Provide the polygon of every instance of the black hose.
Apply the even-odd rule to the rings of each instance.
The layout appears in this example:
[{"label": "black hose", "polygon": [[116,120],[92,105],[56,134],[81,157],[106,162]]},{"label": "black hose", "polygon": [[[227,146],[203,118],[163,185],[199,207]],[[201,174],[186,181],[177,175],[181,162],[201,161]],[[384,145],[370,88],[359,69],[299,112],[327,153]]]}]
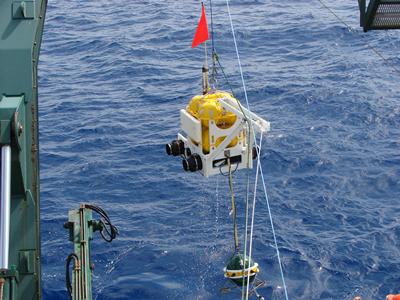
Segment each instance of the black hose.
[{"label": "black hose", "polygon": [[102,225],[102,229],[100,232],[100,234],[105,241],[108,242],[112,242],[116,237],[119,233],[118,228],[112,224],[112,223],[107,213],[100,207],[95,205],[85,204],[84,207],[92,210],[100,215],[102,219],[99,221]]},{"label": "black hose", "polygon": [[69,254],[66,260],[66,286],[68,293],[70,299],[72,299],[72,287],[70,275],[70,264],[72,259],[74,258],[76,263],[77,261],[78,263],[79,259],[78,256],[74,253],[70,253],[72,254]]}]

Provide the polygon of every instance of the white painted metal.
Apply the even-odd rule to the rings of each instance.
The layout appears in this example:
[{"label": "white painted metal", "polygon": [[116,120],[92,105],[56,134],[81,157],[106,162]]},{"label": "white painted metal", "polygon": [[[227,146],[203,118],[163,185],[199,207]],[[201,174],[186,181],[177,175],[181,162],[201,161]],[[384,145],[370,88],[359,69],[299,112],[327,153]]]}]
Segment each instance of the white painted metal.
[{"label": "white painted metal", "polygon": [[240,108],[238,102],[230,98],[224,98],[220,100],[221,105],[226,109],[232,112],[236,115],[240,115],[244,117],[243,113],[243,111],[246,116],[251,121],[253,126],[256,127],[256,131],[261,132],[266,132],[270,131],[270,123],[244,107],[242,105]]},{"label": "white painted metal", "polygon": [[0,269],[8,269],[9,265],[9,251],[10,229],[10,217],[11,195],[11,147],[7,145],[1,147],[1,181],[0,204]]},{"label": "white painted metal", "polygon": [[180,114],[180,121],[181,129],[192,139],[198,143],[201,142],[202,136],[201,126],[201,122],[188,113],[183,109],[181,109]]}]

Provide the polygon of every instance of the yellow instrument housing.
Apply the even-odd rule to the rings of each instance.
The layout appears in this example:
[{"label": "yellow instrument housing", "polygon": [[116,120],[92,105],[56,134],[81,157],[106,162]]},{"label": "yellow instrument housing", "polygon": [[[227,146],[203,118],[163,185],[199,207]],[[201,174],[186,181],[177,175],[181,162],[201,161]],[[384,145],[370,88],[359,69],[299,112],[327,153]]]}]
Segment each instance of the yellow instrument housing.
[{"label": "yellow instrument housing", "polygon": [[[210,122],[214,122],[217,127],[223,129],[227,129],[234,125],[237,119],[236,115],[225,110],[220,103],[220,99],[228,98],[239,103],[239,101],[233,97],[229,92],[217,91],[203,95],[198,95],[192,98],[187,107],[186,111],[195,118],[201,121],[202,129],[202,148],[204,154],[210,153],[210,149],[218,147],[222,143],[226,136],[215,139],[214,136],[210,136],[209,130]],[[239,140],[243,137],[241,132],[227,147],[228,148],[236,146]]]}]

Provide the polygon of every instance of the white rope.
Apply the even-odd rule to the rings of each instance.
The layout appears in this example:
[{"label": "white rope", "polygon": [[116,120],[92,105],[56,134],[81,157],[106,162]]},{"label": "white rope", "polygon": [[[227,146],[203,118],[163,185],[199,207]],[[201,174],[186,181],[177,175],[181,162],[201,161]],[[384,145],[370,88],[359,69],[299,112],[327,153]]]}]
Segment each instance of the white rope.
[{"label": "white rope", "polygon": [[[228,13],[230,21],[231,28],[235,47],[238,60],[238,63],[240,71],[241,78],[243,85],[246,103],[247,108],[249,109],[249,105],[247,91],[243,75],[242,67],[240,59],[239,51],[238,50],[235,32],[229,4],[229,0],[226,0]],[[246,216],[245,235],[245,239],[244,258],[244,262],[246,259],[247,252],[248,234],[248,196],[249,192],[248,188],[247,188],[246,199]],[[243,281],[242,290],[242,300],[244,300],[244,283]],[[249,128],[251,131],[250,127],[252,127],[251,121],[249,119]],[[248,187],[250,185],[248,183],[247,187]]]},{"label": "white rope", "polygon": [[[282,282],[285,294],[285,300],[289,300],[284,276],[283,269],[280,256],[280,253],[277,241],[270,205],[264,177],[263,170],[261,164],[259,164],[261,178],[263,185],[264,193],[267,205],[273,236],[279,264]],[[236,40],[234,27],[229,4],[229,0],[226,0],[227,7],[233,38],[237,57],[241,78],[247,107],[250,112],[250,109],[248,100],[247,91],[244,79],[242,67],[238,48]],[[252,130],[253,136],[256,141],[254,130]],[[258,155],[260,154],[260,150],[256,148]]]},{"label": "white rope", "polygon": [[[244,259],[246,259],[247,252],[248,234],[248,226],[249,220],[248,216],[249,210],[249,195],[250,177],[250,173],[248,169],[247,176],[247,181],[245,203],[245,231],[244,250]],[[242,282],[242,300],[244,300],[244,291],[245,287],[244,280]],[[243,268],[245,269],[245,263]]]},{"label": "white rope", "polygon": [[267,206],[268,210],[271,227],[275,246],[279,265],[280,269],[281,277],[285,294],[285,296],[286,300],[288,300],[288,294],[284,276],[282,264],[280,256],[280,253],[278,245],[275,231],[274,226],[269,200],[267,191],[263,172],[262,167],[260,164],[260,170],[261,178]]},{"label": "white rope", "polygon": [[[258,178],[260,166],[260,160],[261,154],[260,156],[262,143],[263,134],[260,134],[259,150],[258,152],[259,154],[257,158],[256,176],[255,178],[254,191],[252,207],[251,224],[250,231],[250,235],[249,256],[249,264],[251,264],[252,256],[253,235],[254,229],[255,209],[257,194]],[[250,270],[251,268],[249,266],[249,270],[247,276],[247,281],[246,300],[250,299],[249,298],[249,294],[250,276]]]},{"label": "white rope", "polygon": [[247,91],[244,79],[240,57],[237,44],[233,22],[230,10],[229,1],[230,0],[226,0],[228,13],[229,16],[232,33],[235,47],[237,56],[240,73],[244,91],[247,108],[249,111],[249,104],[248,100]]}]

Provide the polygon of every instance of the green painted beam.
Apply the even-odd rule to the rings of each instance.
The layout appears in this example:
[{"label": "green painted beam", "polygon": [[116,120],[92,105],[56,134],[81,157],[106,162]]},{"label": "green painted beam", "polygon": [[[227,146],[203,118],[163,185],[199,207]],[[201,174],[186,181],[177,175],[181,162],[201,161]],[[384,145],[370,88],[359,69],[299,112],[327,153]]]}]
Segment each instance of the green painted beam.
[{"label": "green painted beam", "polygon": [[68,225],[66,226],[69,230],[69,239],[74,245],[74,252],[78,259],[79,263],[79,268],[75,261],[74,270],[72,276],[72,300],[92,300],[92,274],[90,252],[90,244],[93,237],[94,225],[97,224],[93,219],[92,214],[92,209],[87,209],[82,204],[79,210],[73,210],[69,211]]},{"label": "green painted beam", "polygon": [[40,201],[39,197],[38,108],[37,69],[47,2],[46,0],[25,1],[7,0],[0,0],[0,145],[11,145],[11,213],[9,267],[5,270],[0,270],[0,278],[5,279],[3,300],[20,300],[41,299],[41,292],[40,277],[41,273],[40,262]]},{"label": "green painted beam", "polygon": [[[69,274],[71,267],[70,265],[73,260],[72,277],[72,282],[70,282],[70,276],[68,275],[67,286],[69,292],[72,300],[92,300],[92,266],[93,266],[90,255],[90,245],[93,238],[93,233],[96,231],[103,233],[104,226],[102,221],[94,221],[93,216],[92,205],[82,204],[78,210],[69,210],[68,221],[64,226],[64,227],[69,230],[69,240],[74,244],[74,251],[68,256],[67,261],[68,274]],[[115,230],[117,231],[116,227],[111,225],[111,220],[109,224],[111,231]],[[110,235],[109,243],[116,237],[114,235]],[[105,214],[103,217],[109,218]]]}]

